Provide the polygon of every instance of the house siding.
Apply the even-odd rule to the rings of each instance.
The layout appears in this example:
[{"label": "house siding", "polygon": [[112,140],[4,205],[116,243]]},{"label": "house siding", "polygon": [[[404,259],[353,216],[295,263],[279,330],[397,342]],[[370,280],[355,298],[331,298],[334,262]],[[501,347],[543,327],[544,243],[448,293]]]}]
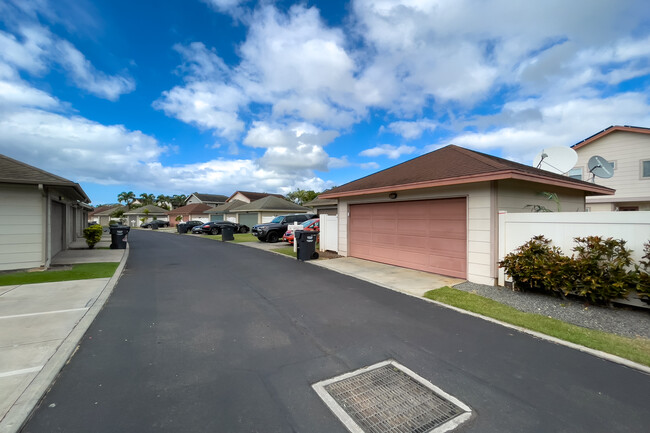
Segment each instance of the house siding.
[{"label": "house siding", "polygon": [[[614,203],[621,199],[634,199],[629,201],[637,202],[641,210],[650,210],[650,178],[641,178],[641,160],[650,160],[650,134],[626,131],[614,131],[576,150],[579,158],[575,168],[582,168],[583,180],[590,180],[591,176],[588,170],[588,160],[596,154],[615,164],[614,175],[609,179],[595,177],[596,184],[616,189],[615,195],[603,197],[587,197],[587,202],[592,211],[607,210],[614,210],[613,206],[592,206],[592,203]],[[621,205],[628,206],[627,202]]]},{"label": "house siding", "polygon": [[[35,186],[0,185],[0,270],[22,269],[42,266],[44,262],[45,226],[45,211],[44,206],[45,198],[42,192]],[[21,231],[16,231],[19,226]]]},{"label": "house siding", "polygon": [[467,201],[467,279],[472,282],[493,285],[497,276],[495,268],[492,264],[496,262],[496,252],[492,250],[491,237],[491,226],[496,223],[497,213],[491,209],[491,185],[485,182],[474,184],[453,186],[421,190],[399,191],[397,200],[387,200],[387,194],[377,194],[355,197],[345,197],[339,198],[338,212],[339,216],[339,254],[346,257],[349,253],[348,228],[349,218],[348,209],[351,204],[435,199],[459,197],[466,197]]},{"label": "house siding", "polygon": [[512,180],[504,180],[497,183],[497,205],[499,211],[506,211],[510,213],[523,213],[532,211],[531,207],[526,207],[529,205],[538,205],[543,206],[554,212],[558,211],[556,203],[540,195],[544,192],[556,193],[559,199],[561,212],[581,212],[585,210],[585,203],[584,194],[582,191],[563,188],[557,188],[552,186]]}]

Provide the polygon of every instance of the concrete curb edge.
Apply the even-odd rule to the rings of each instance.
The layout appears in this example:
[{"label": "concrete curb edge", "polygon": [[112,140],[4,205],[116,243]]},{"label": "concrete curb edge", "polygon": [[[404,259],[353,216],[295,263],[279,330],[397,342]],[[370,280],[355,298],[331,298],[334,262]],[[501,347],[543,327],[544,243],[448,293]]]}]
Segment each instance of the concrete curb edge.
[{"label": "concrete curb edge", "polygon": [[372,281],[360,277],[351,273],[343,272],[324,266],[309,261],[310,264],[359,279],[396,292],[432,303],[440,306],[446,308],[487,321],[533,336],[540,339],[581,351],[608,361],[612,362],[650,374],[650,367],[635,362],[621,357],[564,340],[514,325],[505,322],[456,307],[420,296],[415,295]]},{"label": "concrete curb edge", "polygon": [[116,271],[91,306],[60,345],[52,356],[12,406],[0,423],[0,433],[12,433],[19,432],[31,415],[43,397],[51,387],[59,373],[75,353],[82,338],[108,299],[122,274],[129,254],[128,242],[124,255]]}]

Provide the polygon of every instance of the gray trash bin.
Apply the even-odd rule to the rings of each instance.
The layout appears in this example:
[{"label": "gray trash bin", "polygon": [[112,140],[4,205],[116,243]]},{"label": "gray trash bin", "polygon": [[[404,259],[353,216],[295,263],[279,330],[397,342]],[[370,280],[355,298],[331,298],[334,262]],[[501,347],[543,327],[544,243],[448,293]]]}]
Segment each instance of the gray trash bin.
[{"label": "gray trash bin", "polygon": [[234,240],[234,226],[226,225],[225,225],[221,227],[222,242],[223,241],[229,241]]},{"label": "gray trash bin", "polygon": [[296,231],[294,236],[297,247],[297,252],[296,256],[297,260],[306,260],[317,259],[319,256],[316,250],[316,245],[319,233],[319,231],[310,231],[300,230]]},{"label": "gray trash bin", "polygon": [[111,238],[111,242],[110,249],[125,249],[128,239],[128,234],[131,227],[125,226],[114,225],[110,227]]}]

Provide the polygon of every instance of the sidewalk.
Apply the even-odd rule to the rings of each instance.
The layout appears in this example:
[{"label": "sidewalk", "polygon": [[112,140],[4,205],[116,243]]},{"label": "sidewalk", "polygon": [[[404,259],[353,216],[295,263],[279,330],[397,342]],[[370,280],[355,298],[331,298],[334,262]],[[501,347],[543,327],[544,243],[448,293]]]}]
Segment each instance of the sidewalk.
[{"label": "sidewalk", "polygon": [[121,262],[112,278],[105,278],[9,286],[0,286],[0,433],[13,433],[18,431],[35,406],[54,380],[65,363],[74,352],[79,342],[112,291],[121,274],[128,255],[128,250],[85,249],[81,250],[67,250],[58,254],[52,262],[56,265],[104,262]]}]

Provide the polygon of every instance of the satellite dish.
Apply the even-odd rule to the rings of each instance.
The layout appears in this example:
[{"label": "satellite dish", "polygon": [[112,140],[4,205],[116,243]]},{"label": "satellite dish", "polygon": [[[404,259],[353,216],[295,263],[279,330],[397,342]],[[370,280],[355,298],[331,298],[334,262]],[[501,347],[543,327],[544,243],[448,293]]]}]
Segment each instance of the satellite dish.
[{"label": "satellite dish", "polygon": [[588,168],[591,173],[595,176],[602,178],[611,178],[614,173],[614,169],[613,164],[609,162],[604,158],[600,156],[596,155],[590,158],[588,162]]},{"label": "satellite dish", "polygon": [[574,167],[578,160],[578,155],[574,150],[568,147],[550,147],[552,148],[543,149],[535,158],[533,162],[533,166],[557,174],[564,174],[571,170]]}]

